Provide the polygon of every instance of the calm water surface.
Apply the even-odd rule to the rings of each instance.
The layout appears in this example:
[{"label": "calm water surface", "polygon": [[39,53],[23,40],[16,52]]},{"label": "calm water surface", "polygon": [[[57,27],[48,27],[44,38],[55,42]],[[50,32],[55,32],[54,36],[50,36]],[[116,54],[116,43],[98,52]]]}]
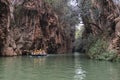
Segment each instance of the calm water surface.
[{"label": "calm water surface", "polygon": [[80,55],[49,55],[51,56],[43,57],[14,57],[0,58],[0,80],[120,80],[120,63],[113,63],[105,61],[98,61],[86,59],[84,56]]}]

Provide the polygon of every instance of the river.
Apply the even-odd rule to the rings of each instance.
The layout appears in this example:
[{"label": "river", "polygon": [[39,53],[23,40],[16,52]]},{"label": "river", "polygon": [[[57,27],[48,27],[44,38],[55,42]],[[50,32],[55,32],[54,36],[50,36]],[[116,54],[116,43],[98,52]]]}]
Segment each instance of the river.
[{"label": "river", "polygon": [[0,80],[120,80],[120,63],[114,62],[115,63],[104,61],[102,61],[90,60],[86,58],[82,55],[74,55],[70,54],[68,55],[50,55],[46,57],[32,57],[28,56],[20,57],[1,57],[0,60]]}]

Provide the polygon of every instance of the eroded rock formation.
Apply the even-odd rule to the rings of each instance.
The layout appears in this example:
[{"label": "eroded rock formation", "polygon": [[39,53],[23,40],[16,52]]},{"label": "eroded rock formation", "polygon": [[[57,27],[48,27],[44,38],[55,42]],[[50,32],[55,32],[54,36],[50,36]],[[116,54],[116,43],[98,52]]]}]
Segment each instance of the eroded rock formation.
[{"label": "eroded rock formation", "polygon": [[[6,56],[21,55],[26,53],[26,51],[28,51],[38,49],[44,49],[49,53],[62,53],[71,52],[72,50],[72,44],[74,39],[72,39],[72,34],[75,34],[73,33],[66,33],[64,29],[67,25],[64,26],[63,23],[61,26],[59,19],[57,15],[49,4],[44,2],[41,0],[24,0],[20,2],[18,0],[14,0],[13,3],[7,0],[0,0],[0,39],[0,54]],[[14,2],[15,1],[17,2]],[[19,3],[21,4],[18,4]]]},{"label": "eroded rock formation", "polygon": [[[109,45],[107,46],[106,50],[103,50],[102,54],[101,52],[94,53],[95,57],[97,53],[97,56],[102,55],[100,54],[104,55],[104,53],[103,52],[108,51],[113,51],[119,55],[116,56],[119,56],[120,50],[120,17],[119,19],[120,13],[119,0],[118,1],[117,0],[82,0],[82,5],[83,13],[81,14],[82,16],[83,22],[85,25],[86,30],[83,35],[85,37],[89,37],[89,34],[92,34],[93,38],[101,39],[102,41],[106,41],[106,45],[107,44]],[[92,44],[89,45],[95,44],[97,45],[98,43],[94,41]],[[97,46],[93,48],[99,47]],[[102,46],[100,46],[101,48],[102,50]],[[116,1],[117,1],[117,3],[115,3]],[[84,14],[85,12],[86,14],[86,15]],[[99,44],[101,44],[100,42]],[[88,7],[85,7],[86,6]]]}]

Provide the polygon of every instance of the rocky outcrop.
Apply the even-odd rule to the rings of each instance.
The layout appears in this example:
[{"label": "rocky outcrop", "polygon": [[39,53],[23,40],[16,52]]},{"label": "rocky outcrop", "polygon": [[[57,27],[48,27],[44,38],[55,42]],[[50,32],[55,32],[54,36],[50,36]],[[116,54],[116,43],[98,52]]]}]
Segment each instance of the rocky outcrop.
[{"label": "rocky outcrop", "polygon": [[[10,38],[11,34],[10,36],[10,29],[9,31],[10,25],[10,10],[9,5],[10,5],[8,1],[6,0],[0,0],[0,55],[13,55],[14,54],[15,55],[16,55],[13,49],[14,47],[15,49],[14,45],[15,47],[14,43],[15,42],[11,39]],[[10,40],[11,40],[11,42],[9,41]],[[12,54],[8,54],[11,53],[12,53]]]},{"label": "rocky outcrop", "polygon": [[[119,48],[120,42],[120,24],[119,26],[120,22],[119,13],[120,12],[119,1],[116,3],[115,4],[116,0],[98,0],[100,1],[96,0],[82,0],[82,2],[80,2],[85,4],[80,4],[83,6],[81,6],[83,13],[80,15],[82,15],[82,19],[86,29],[83,35],[84,38],[89,37],[89,35],[92,35],[92,39],[93,37],[96,41],[96,37],[98,39],[102,39],[102,41],[105,41],[107,45],[108,44],[106,48],[101,51],[105,51],[103,52],[108,51],[115,51],[113,52],[119,54],[120,50],[120,46]],[[98,43],[95,41],[94,41],[89,45],[97,44],[93,47],[96,48]],[[102,55],[100,54],[105,55],[100,52],[96,52],[97,56]],[[90,48],[92,46],[88,47]],[[102,45],[101,47],[103,47]],[[89,48],[88,50],[89,52]],[[87,14],[84,14],[85,13]]]},{"label": "rocky outcrop", "polygon": [[[57,15],[49,4],[44,2],[41,0],[24,0],[20,2],[21,1],[16,0],[16,2],[11,2],[7,0],[0,0],[0,39],[0,54],[6,56],[21,55],[26,53],[26,51],[28,51],[38,49],[43,49],[48,53],[64,53],[71,52],[72,50],[72,44],[74,40],[73,37],[72,39],[74,33],[65,33],[67,32],[64,27],[68,26],[66,25],[61,23]],[[68,29],[71,30],[70,28]],[[69,32],[71,31],[67,31]]]}]

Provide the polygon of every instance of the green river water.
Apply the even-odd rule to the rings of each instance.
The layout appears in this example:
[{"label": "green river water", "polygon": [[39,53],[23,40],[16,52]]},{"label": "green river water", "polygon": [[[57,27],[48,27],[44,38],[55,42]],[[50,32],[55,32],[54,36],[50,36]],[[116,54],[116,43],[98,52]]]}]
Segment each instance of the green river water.
[{"label": "green river water", "polygon": [[71,55],[50,55],[46,57],[29,57],[31,56],[23,57],[1,57],[0,60],[0,80],[120,80],[120,63],[115,62],[115,63],[104,61],[102,61],[90,60],[86,58],[82,55],[73,55],[69,54]]}]

